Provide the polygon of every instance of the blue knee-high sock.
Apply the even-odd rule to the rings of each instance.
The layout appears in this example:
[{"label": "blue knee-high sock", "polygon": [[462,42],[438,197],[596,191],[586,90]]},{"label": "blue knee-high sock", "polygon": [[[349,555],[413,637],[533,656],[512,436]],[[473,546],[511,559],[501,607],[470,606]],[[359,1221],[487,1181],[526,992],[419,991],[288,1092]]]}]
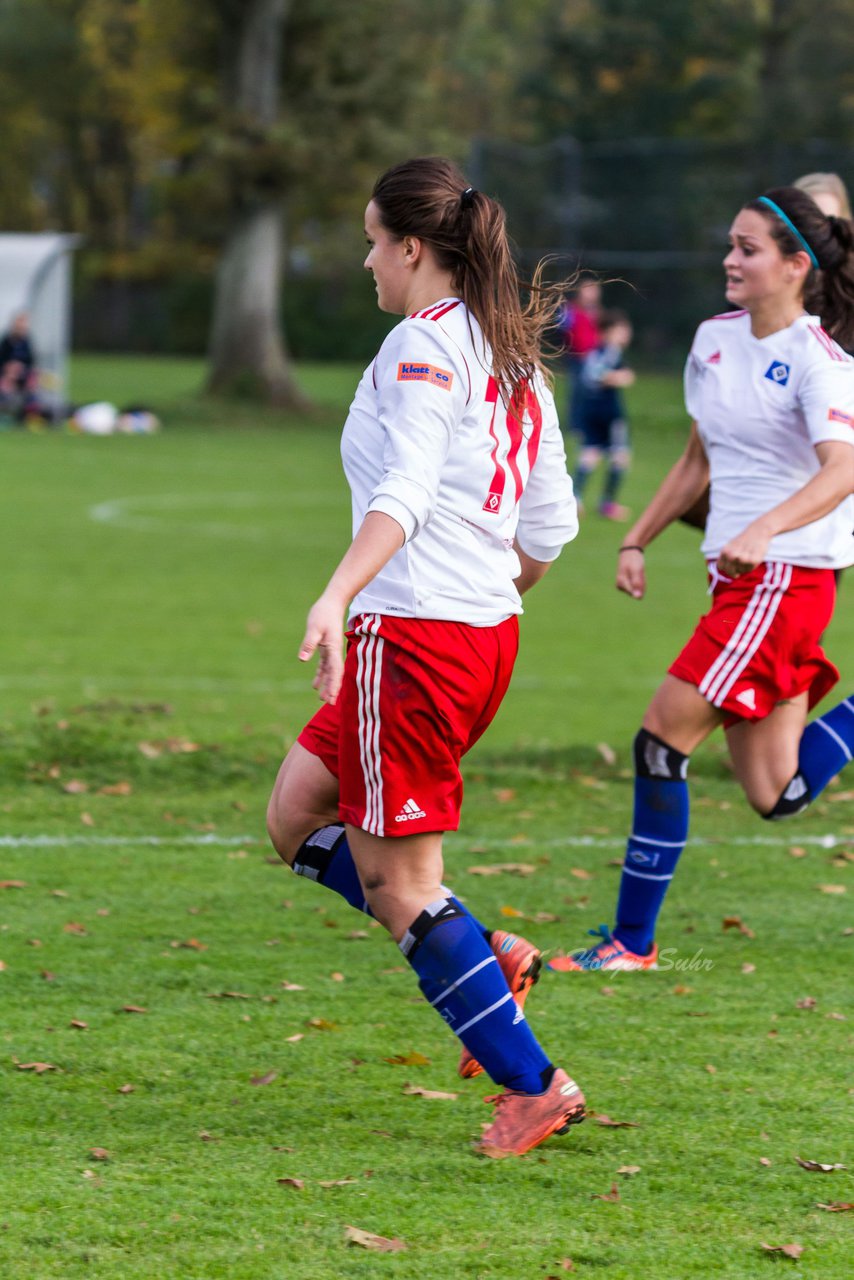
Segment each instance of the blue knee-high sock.
[{"label": "blue knee-high sock", "polygon": [[619,893],[614,937],[631,951],[640,955],[648,954],[654,940],[656,920],[687,839],[689,815],[689,801],[686,775],[688,758],[642,729],[635,741],[636,777],[635,783],[633,829],[628,841]]},{"label": "blue knee-high sock", "polygon": [[[316,830],[304,842],[297,853],[292,868],[295,873],[311,879],[338,894],[357,910],[368,915],[372,915],[363,890],[347,839],[344,824],[336,823]],[[451,896],[450,900],[459,908],[460,912],[470,917],[488,940],[489,932],[458,899]]]},{"label": "blue knee-high sock", "polygon": [[809,800],[815,799],[827,785],[854,757],[854,695],[806,725],[799,747],[799,772],[809,788]]},{"label": "blue knee-high sock", "polygon": [[453,898],[443,898],[425,908],[401,940],[399,947],[417,974],[422,993],[495,1082],[521,1092],[536,1094],[548,1087],[554,1069],[531,1031],[508,986],[486,938],[472,917],[462,911]]}]

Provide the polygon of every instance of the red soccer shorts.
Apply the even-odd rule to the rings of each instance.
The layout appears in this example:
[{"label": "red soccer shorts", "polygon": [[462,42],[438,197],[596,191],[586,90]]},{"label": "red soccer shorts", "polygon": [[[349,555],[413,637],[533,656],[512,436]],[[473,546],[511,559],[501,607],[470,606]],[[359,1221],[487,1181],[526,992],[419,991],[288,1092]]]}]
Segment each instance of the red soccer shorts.
[{"label": "red soccer shorts", "polygon": [[758,721],[767,716],[779,702],[808,691],[810,708],[820,701],[840,677],[837,668],[826,657],[819,641],[833,614],[836,587],[833,570],[804,568],[777,562],[765,562],[751,572],[730,581],[713,575],[713,601],[710,612],[701,618],[693,635],[669,669],[669,673],[693,685],[711,704],[730,713],[729,725],[739,720]]},{"label": "red soccer shorts", "polygon": [[335,706],[324,705],[297,738],[303,747],[318,756],[339,781],[339,815],[341,820],[379,836],[397,836],[458,829],[463,789],[458,763],[493,720],[508,686],[518,648],[518,620],[515,615],[494,627],[476,627],[462,623],[367,614],[356,618],[349,633],[342,690]]}]

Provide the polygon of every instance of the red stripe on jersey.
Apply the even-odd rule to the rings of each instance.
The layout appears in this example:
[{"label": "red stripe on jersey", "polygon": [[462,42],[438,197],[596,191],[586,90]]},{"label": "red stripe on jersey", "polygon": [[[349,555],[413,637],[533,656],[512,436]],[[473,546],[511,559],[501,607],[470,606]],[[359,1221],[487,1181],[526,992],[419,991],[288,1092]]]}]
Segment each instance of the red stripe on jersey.
[{"label": "red stripe on jersey", "polygon": [[485,397],[485,401],[493,406],[489,427],[489,432],[494,442],[490,455],[495,467],[493,479],[483,506],[483,511],[498,512],[503,495],[505,480],[505,469],[497,458],[499,446],[499,441],[495,431],[495,417],[499,393],[499,387],[495,377],[489,376]]},{"label": "red stripe on jersey", "polygon": [[538,399],[529,386],[527,396],[527,407],[533,428],[531,437],[528,442],[527,451],[528,455],[529,475],[535,463],[540,443],[543,423],[542,412]]},{"label": "red stripe on jersey", "polygon": [[814,335],[824,348],[828,355],[834,360],[843,362],[849,358],[846,355],[837,345],[829,334],[819,325],[809,325],[808,329]]},{"label": "red stripe on jersey", "polygon": [[742,309],[736,311],[717,314],[711,318],[715,320],[728,320],[741,317],[748,314],[746,309]]},{"label": "red stripe on jersey", "polygon": [[460,300],[456,299],[448,303],[438,303],[420,312],[411,314],[408,318],[415,319],[425,319],[438,320],[456,307],[460,305]]}]

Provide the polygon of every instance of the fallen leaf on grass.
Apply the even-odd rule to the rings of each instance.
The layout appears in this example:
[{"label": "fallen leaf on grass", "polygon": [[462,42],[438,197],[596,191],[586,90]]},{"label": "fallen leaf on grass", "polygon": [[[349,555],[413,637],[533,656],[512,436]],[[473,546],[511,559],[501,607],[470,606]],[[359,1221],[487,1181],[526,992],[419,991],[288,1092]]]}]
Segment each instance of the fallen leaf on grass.
[{"label": "fallen leaf on grass", "polygon": [[854,1210],[854,1203],[848,1202],[839,1202],[823,1203],[817,1202],[816,1206],[818,1209],[830,1212],[842,1212]]},{"label": "fallen leaf on grass", "polygon": [[805,1160],[797,1156],[794,1158],[798,1164],[807,1171],[826,1173],[831,1173],[837,1170],[846,1170],[846,1165],[837,1163],[823,1163],[811,1160]]},{"label": "fallen leaf on grass", "polygon": [[90,1148],[88,1155],[93,1159],[101,1161],[107,1161],[110,1157],[110,1152],[106,1149],[99,1147]]},{"label": "fallen leaf on grass", "polygon": [[618,1175],[632,1176],[641,1171],[641,1166],[634,1166],[628,1165],[619,1167],[616,1171]]},{"label": "fallen leaf on grass", "polygon": [[598,1113],[594,1111],[588,1111],[588,1115],[593,1118],[596,1123],[605,1127],[621,1128],[634,1127],[640,1127],[638,1123],[616,1120],[603,1113]]},{"label": "fallen leaf on grass", "polygon": [[741,965],[741,972],[746,975],[755,972],[756,966],[751,963],[747,962]]},{"label": "fallen leaf on grass", "polygon": [[841,1013],[837,1012],[829,1012],[824,1016],[828,1019],[839,1021],[843,1021],[847,1020],[845,1015]]},{"label": "fallen leaf on grass", "polygon": [[802,858],[806,856],[808,851],[804,847],[798,846],[791,846],[788,851],[790,856],[797,858]]},{"label": "fallen leaf on grass", "polygon": [[198,1135],[200,1140],[204,1142],[215,1142],[221,1140],[207,1131],[202,1130]]},{"label": "fallen leaf on grass", "polygon": [[407,1055],[400,1054],[385,1058],[382,1060],[392,1065],[430,1065],[431,1061],[428,1057],[416,1051],[410,1051]]},{"label": "fallen leaf on grass", "polygon": [[717,1068],[712,1064],[705,1064],[705,1070],[710,1074],[717,1074]]},{"label": "fallen leaf on grass", "polygon": [[503,917],[516,918],[523,918],[525,913],[511,906],[502,906],[500,909],[500,913]]},{"label": "fallen leaf on grass", "polygon": [[276,1178],[277,1184],[290,1187],[299,1190],[304,1190],[304,1180],[298,1178],[282,1177],[283,1178]]},{"label": "fallen leaf on grass", "polygon": [[88,1025],[85,1021],[74,1019],[69,1022],[69,1027],[73,1029],[88,1029]]},{"label": "fallen leaf on grass", "polygon": [[345,1177],[345,1178],[334,1180],[319,1181],[318,1184],[321,1188],[328,1189],[339,1186],[349,1185],[355,1183],[359,1180],[354,1177]]},{"label": "fallen leaf on grass", "polygon": [[814,1009],[818,1003],[816,998],[809,996],[800,999],[796,1001],[795,1006],[796,1008],[807,1009]]},{"label": "fallen leaf on grass", "polygon": [[760,1165],[767,1167],[771,1166],[772,1162],[769,1158],[765,1157],[760,1157],[759,1160]]},{"label": "fallen leaf on grass", "polygon": [[231,991],[222,991],[220,992],[208,993],[208,998],[215,999],[226,999],[249,1000],[254,997],[246,993]]},{"label": "fallen leaf on grass", "polygon": [[522,876],[528,876],[534,874],[537,869],[533,864],[510,862],[506,863],[495,863],[472,867],[468,867],[468,873],[483,876],[491,876],[503,874],[516,874]]},{"label": "fallen leaf on grass", "polygon": [[132,1014],[146,1014],[150,1011],[147,1008],[130,1004],[122,1006],[117,1012],[122,1012]]},{"label": "fallen leaf on grass", "polygon": [[277,1071],[270,1071],[265,1074],[257,1077],[250,1077],[250,1084],[254,1086],[264,1086],[270,1083],[277,1078]]},{"label": "fallen leaf on grass", "polygon": [[84,925],[78,922],[72,922],[65,923],[62,931],[76,936],[87,936],[87,931]]},{"label": "fallen leaf on grass", "polygon": [[88,784],[84,781],[77,779],[72,779],[62,785],[62,790],[68,794],[82,794],[88,792]]},{"label": "fallen leaf on grass", "polygon": [[135,1085],[127,1083],[118,1088],[117,1090],[118,1094],[127,1095],[135,1091]]},{"label": "fallen leaf on grass", "polygon": [[608,986],[603,986],[600,990],[600,995],[607,997],[613,996],[617,994],[617,992],[615,988]]},{"label": "fallen leaf on grass", "polygon": [[[572,1272],[576,1270],[572,1259],[568,1258],[563,1258],[556,1264],[562,1272]],[[545,1280],[558,1280],[557,1276],[551,1274],[545,1277]]]},{"label": "fallen leaf on grass", "polygon": [[20,889],[27,886],[27,882],[19,880],[4,880],[0,882],[0,889]]},{"label": "fallen leaf on grass", "polygon": [[17,1064],[17,1069],[24,1071],[32,1071],[37,1074],[41,1074],[48,1071],[57,1071],[62,1070],[53,1064],[42,1062],[31,1062],[33,1063]]},{"label": "fallen leaf on grass", "polygon": [[197,938],[191,938],[187,940],[172,940],[169,945],[174,949],[190,949],[198,951],[208,950],[208,945],[201,943]]},{"label": "fallen leaf on grass", "polygon": [[333,1021],[318,1017],[308,1020],[307,1025],[315,1029],[325,1031],[329,1031],[337,1029],[338,1024]]},{"label": "fallen leaf on grass", "polygon": [[572,867],[574,868],[570,868],[570,875],[577,879],[586,881],[594,878],[592,873],[583,868]]},{"label": "fallen leaf on grass", "polygon": [[616,1182],[612,1182],[611,1189],[609,1193],[591,1195],[592,1198],[614,1203],[619,1202],[620,1198],[619,1188]]},{"label": "fallen leaf on grass", "polygon": [[728,916],[723,918],[722,925],[724,931],[731,929],[736,929],[745,936],[754,939],[756,934],[743,922],[739,916]]},{"label": "fallen leaf on grass", "polygon": [[285,1043],[296,1043],[300,1041],[304,1038],[304,1033],[297,1033],[291,1036],[285,1038]]},{"label": "fallen leaf on grass", "polygon": [[131,782],[122,780],[116,783],[103,786],[99,789],[98,794],[112,796],[127,796],[133,794],[133,788]]},{"label": "fallen leaf on grass", "polygon": [[616,753],[610,745],[604,742],[600,742],[596,746],[597,751],[607,765],[612,766],[616,764],[617,758]]},{"label": "fallen leaf on grass", "polygon": [[48,981],[52,981],[56,980],[57,975],[53,972],[48,970],[43,970],[39,973],[43,980]]},{"label": "fallen leaf on grass", "polygon": [[679,996],[690,994],[692,994],[694,989],[688,985],[678,984],[672,988],[672,994]]},{"label": "fallen leaf on grass", "polygon": [[399,1238],[386,1238],[349,1225],[345,1225],[345,1235],[348,1244],[379,1252],[400,1252],[407,1248],[406,1242]]},{"label": "fallen leaf on grass", "polygon": [[841,895],[846,893],[846,886],[839,884],[818,884],[817,887],[822,893],[832,895]]},{"label": "fallen leaf on grass", "polygon": [[80,820],[81,824],[91,827],[95,826],[94,820],[91,814],[87,812],[83,812],[80,816]]},{"label": "fallen leaf on grass", "polygon": [[281,988],[288,991],[301,991],[306,989],[303,986],[290,982],[286,980],[282,980],[281,984]]},{"label": "fallen leaf on grass", "polygon": [[797,1260],[803,1252],[804,1246],[797,1243],[792,1243],[780,1246],[773,1246],[761,1241],[761,1248],[769,1253],[782,1255]]},{"label": "fallen leaf on grass", "polygon": [[347,935],[345,940],[361,940],[366,939],[370,936],[365,930],[354,930]]},{"label": "fallen leaf on grass", "polygon": [[459,1095],[453,1092],[445,1092],[426,1089],[406,1082],[402,1091],[405,1095],[422,1097],[426,1099],[439,1100],[456,1100]]},{"label": "fallen leaf on grass", "polygon": [[516,791],[511,788],[500,788],[493,791],[493,795],[497,803],[501,804],[505,804],[510,802],[516,798]]},{"label": "fallen leaf on grass", "polygon": [[343,973],[335,971],[330,974],[331,980],[337,982],[341,982],[345,981],[345,977]]}]

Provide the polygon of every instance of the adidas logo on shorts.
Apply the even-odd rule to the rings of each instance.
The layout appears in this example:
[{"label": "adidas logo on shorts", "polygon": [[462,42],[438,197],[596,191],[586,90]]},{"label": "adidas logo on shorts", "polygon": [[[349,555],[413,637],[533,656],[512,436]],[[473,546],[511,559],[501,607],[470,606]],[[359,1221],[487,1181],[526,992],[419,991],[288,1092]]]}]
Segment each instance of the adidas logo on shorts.
[{"label": "adidas logo on shorts", "polygon": [[426,814],[417,804],[414,800],[410,798],[404,804],[401,810],[395,817],[395,821],[399,823],[425,818]]}]

